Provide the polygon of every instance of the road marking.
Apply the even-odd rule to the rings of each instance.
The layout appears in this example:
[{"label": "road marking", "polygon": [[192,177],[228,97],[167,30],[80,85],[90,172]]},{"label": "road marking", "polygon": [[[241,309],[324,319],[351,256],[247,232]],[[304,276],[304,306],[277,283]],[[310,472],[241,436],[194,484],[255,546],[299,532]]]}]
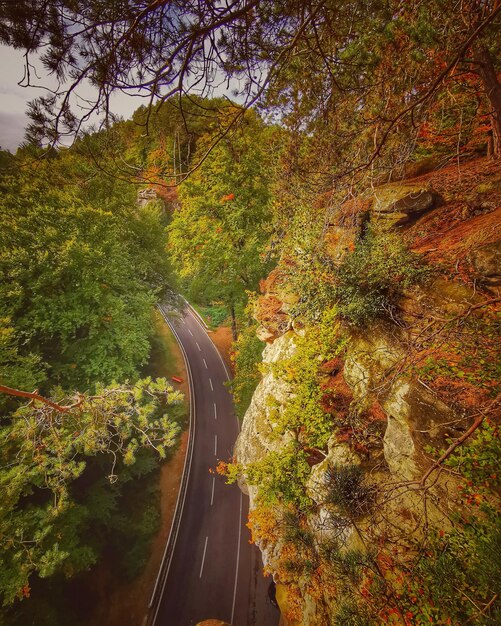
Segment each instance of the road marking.
[{"label": "road marking", "polygon": [[216,457],[217,455],[217,433],[215,436],[215,440],[214,453]]},{"label": "road marking", "polygon": [[180,318],[180,321],[184,324],[186,324],[185,320],[183,319],[185,318]]},{"label": "road marking", "polygon": [[198,342],[196,342],[196,345],[199,351],[201,351],[201,348]]},{"label": "road marking", "polygon": [[214,419],[217,420],[217,407],[215,402],[214,405]]},{"label": "road marking", "polygon": [[[177,332],[174,324],[170,322],[167,315],[160,306],[159,308],[165,321],[171,329],[181,350],[188,376],[188,384],[190,397],[189,408],[189,437],[188,448],[184,463],[182,479],[170,532],[165,547],[159,571],[151,597],[148,609],[152,609],[158,589],[160,589],[160,598],[164,593],[171,566],[178,535],[186,501],[187,487],[191,471],[194,445],[193,445],[196,432],[196,401],[193,388],[192,373],[190,363],[183,344]],[[157,602],[153,617],[153,624],[156,622],[160,606],[160,602]]]},{"label": "road marking", "polygon": [[193,334],[191,330],[191,329],[188,329],[188,331],[193,338]]},{"label": "road marking", "polygon": [[208,369],[207,363],[204,357],[203,360],[206,370],[207,369]]},{"label": "road marking", "polygon": [[213,382],[212,384],[212,379],[209,377],[210,386],[212,391],[214,391]]},{"label": "road marking", "polygon": [[202,560],[199,576],[200,579],[202,576],[203,569],[207,546],[208,540],[208,536],[206,536],[205,543]]},{"label": "road marking", "polygon": [[215,481],[215,477],[213,477],[212,485],[211,502],[211,506],[213,505],[214,495]]}]

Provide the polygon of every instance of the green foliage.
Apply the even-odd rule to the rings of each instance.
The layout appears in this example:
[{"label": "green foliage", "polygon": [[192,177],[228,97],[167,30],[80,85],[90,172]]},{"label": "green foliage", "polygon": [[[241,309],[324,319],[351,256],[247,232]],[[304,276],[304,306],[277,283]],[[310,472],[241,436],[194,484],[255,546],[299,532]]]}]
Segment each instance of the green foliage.
[{"label": "green foliage", "polygon": [[[180,190],[182,208],[175,211],[169,229],[169,245],[172,256],[189,296],[199,303],[223,302],[228,307],[245,304],[247,290],[256,290],[258,281],[267,271],[268,267],[261,257],[267,238],[266,226],[269,220],[269,204],[270,200],[269,177],[266,167],[265,141],[273,130],[266,128],[256,113],[248,112],[244,117],[240,126],[212,150],[211,155],[183,185]],[[198,140],[198,150],[195,160],[207,150],[212,140],[209,134]]]},{"label": "green foliage", "polygon": [[500,321],[499,314],[492,314],[486,313],[480,317],[471,316],[467,317],[459,316],[452,319],[445,329],[446,337],[442,333],[427,344],[426,348],[430,354],[422,364],[415,368],[416,374],[427,381],[433,381],[438,377],[443,377],[456,382],[466,383],[487,391],[492,397],[496,397],[500,390],[501,372],[501,361],[498,357],[498,349],[500,330]]},{"label": "green foliage", "polygon": [[499,488],[501,484],[501,473],[499,469],[499,461],[501,457],[501,439],[499,426],[486,418],[477,432],[475,437],[465,446],[459,446],[449,457],[446,461],[446,465],[458,472],[466,479],[467,485],[479,488]]},{"label": "green foliage", "polygon": [[331,416],[322,409],[321,400],[324,392],[321,387],[322,374],[320,366],[343,352],[346,342],[341,333],[336,308],[324,310],[320,323],[309,328],[303,337],[295,337],[296,349],[291,359],[282,361],[277,368],[277,374],[290,384],[294,392],[283,408],[277,408],[274,418],[275,434],[282,435],[288,431],[294,432],[298,440],[306,446],[323,448],[332,434],[333,424]]},{"label": "green foliage", "polygon": [[[82,487],[91,481],[98,463],[103,465],[98,475],[107,467],[111,484],[117,481],[119,471],[132,476],[126,469],[135,463],[143,448],[154,448],[161,458],[176,443],[179,427],[169,414],[172,407],[180,404],[182,396],[163,379],[143,379],[132,385],[114,385],[106,388],[98,385],[96,395],[77,394],[63,403],[62,391],[56,391],[52,399],[59,408],[35,400],[18,408],[9,419],[4,419],[0,431],[0,451],[2,459],[0,482],[3,498],[0,514],[0,534],[2,546],[0,591],[5,605],[28,593],[31,577],[35,572],[43,579],[61,571],[67,578],[87,568],[97,561],[99,550],[94,541],[88,539],[90,527],[98,521],[110,520],[114,508],[113,495],[95,486],[86,498],[82,493]],[[139,472],[151,471],[152,463],[139,466]],[[95,463],[88,460],[97,457]]]},{"label": "green foliage", "polygon": [[[0,290],[0,316],[16,330],[11,336],[11,351],[16,349],[20,359],[34,359],[43,365],[43,376],[38,379],[50,378],[50,383],[68,387],[91,388],[96,380],[107,383],[137,376],[138,368],[148,358],[151,329],[150,311],[170,275],[164,253],[164,237],[160,214],[149,207],[139,211],[135,208],[132,190],[129,186],[94,176],[88,165],[71,154],[64,152],[47,161],[41,161],[26,167],[22,174],[2,178],[1,185],[0,217],[3,226],[0,236],[0,267],[3,278]],[[26,370],[26,379],[12,373],[20,387],[29,386],[32,375]],[[9,371],[15,366],[12,360],[1,365]]]},{"label": "green foliage", "polygon": [[412,614],[415,624],[424,625],[428,623],[462,624],[468,622],[488,626],[497,624],[501,616],[501,610],[498,603],[494,602],[482,616],[480,607],[484,607],[501,592],[500,580],[501,534],[500,526],[501,518],[499,513],[485,509],[480,516],[474,516],[459,523],[456,528],[447,533],[441,532],[430,536],[424,556],[416,563],[412,573],[408,572],[404,584],[400,589],[402,606]]},{"label": "green foliage", "polygon": [[250,403],[254,391],[261,378],[261,374],[259,368],[261,361],[263,349],[263,342],[257,338],[256,334],[257,324],[251,324],[243,329],[240,333],[238,339],[233,345],[233,357],[235,368],[235,374],[231,383],[231,387],[236,408],[237,415],[242,419]]},{"label": "green foliage", "polygon": [[[135,479],[123,489],[124,492],[120,508],[116,508],[108,526],[109,546],[117,557],[116,567],[112,568],[120,579],[129,581],[135,578],[144,568],[150,555],[151,541],[160,528],[161,522],[160,492],[157,481],[153,482],[148,474],[145,479]],[[156,472],[154,477],[159,478]]]},{"label": "green foliage", "polygon": [[205,305],[207,306],[200,305],[196,307],[206,321],[210,328],[216,328],[224,324],[228,320],[229,314],[228,308],[226,306],[216,303],[211,304],[213,305]]},{"label": "green foliage", "polygon": [[415,546],[416,557],[414,562],[403,567],[401,573],[387,579],[400,599],[400,605],[412,616],[412,624],[424,625],[430,623],[458,624],[471,623],[485,626],[498,624],[501,617],[501,608],[497,599],[501,593],[501,515],[498,508],[499,468],[501,445],[498,426],[486,419],[474,436],[457,448],[446,461],[446,465],[454,470],[455,475],[464,477],[459,488],[461,496],[461,512],[454,515],[453,528],[429,530],[425,546]]},{"label": "green foliage", "polygon": [[407,250],[400,236],[391,233],[379,234],[369,231],[363,239],[359,240],[353,252],[346,256],[336,273],[334,295],[339,314],[355,325],[362,325],[371,321],[377,317],[390,314],[394,308],[394,304],[400,290],[423,280],[429,274],[429,270],[419,264],[418,256]]},{"label": "green foliage", "polygon": [[[16,330],[11,323],[10,318],[0,319],[0,361],[2,377],[2,383],[8,387],[34,389],[39,387],[41,383],[45,382],[46,376],[41,361],[40,357],[34,354],[20,354],[19,338],[16,335]],[[9,402],[8,396],[0,396],[0,410],[7,410]]]},{"label": "green foliage", "polygon": [[276,504],[291,505],[300,510],[308,509],[311,505],[311,499],[306,495],[304,486],[310,474],[310,468],[307,462],[307,455],[296,443],[292,442],[278,452],[269,452],[264,459],[247,465],[243,470],[246,480],[250,484],[258,487],[258,497],[260,505],[271,506]]},{"label": "green foliage", "polygon": [[356,603],[353,601],[346,601],[340,605],[333,619],[333,626],[374,626],[376,622],[364,606]]}]

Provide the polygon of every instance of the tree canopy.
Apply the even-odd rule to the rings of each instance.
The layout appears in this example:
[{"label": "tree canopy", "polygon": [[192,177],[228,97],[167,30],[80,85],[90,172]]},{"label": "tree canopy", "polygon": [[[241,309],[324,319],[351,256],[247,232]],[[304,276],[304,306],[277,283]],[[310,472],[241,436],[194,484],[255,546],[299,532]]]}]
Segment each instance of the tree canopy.
[{"label": "tree canopy", "polygon": [[[385,149],[395,132],[407,132],[412,137],[425,123],[439,96],[458,83],[466,84],[468,74],[475,76],[472,97],[485,101],[482,113],[492,126],[492,150],[499,156],[501,145],[501,87],[496,74],[499,69],[499,31],[501,6],[497,0],[469,0],[452,6],[444,0],[418,2],[367,0],[321,0],[266,2],[260,0],[133,2],[121,0],[88,2],[59,0],[48,5],[41,0],[26,0],[15,3],[3,3],[0,9],[0,41],[26,51],[25,85],[35,81],[32,63],[38,55],[46,73],[54,78],[56,86],[32,104],[30,136],[39,139],[44,135],[53,141],[62,134],[77,132],[95,112],[110,116],[112,93],[119,91],[144,96],[150,105],[192,92],[211,97],[221,86],[231,86],[245,108],[257,104],[278,108],[280,118],[294,128],[329,127],[336,139],[335,145],[329,132],[326,137],[338,158],[329,171],[331,177],[369,167],[384,154],[391,162],[403,157]],[[86,83],[95,89],[93,96],[79,91]],[[76,100],[84,111],[77,113]],[[149,115],[142,122],[147,128]]]},{"label": "tree canopy", "polygon": [[[169,229],[169,248],[190,296],[201,302],[222,301],[234,314],[235,307],[243,308],[246,300],[246,292],[257,289],[258,283],[267,270],[265,250],[269,235],[270,223],[271,184],[270,165],[273,154],[275,128],[266,127],[254,111],[248,111],[230,137],[221,140],[213,150],[211,157],[183,183],[180,190],[181,208],[175,211]],[[207,133],[197,143],[198,152],[203,154],[212,138]]]}]

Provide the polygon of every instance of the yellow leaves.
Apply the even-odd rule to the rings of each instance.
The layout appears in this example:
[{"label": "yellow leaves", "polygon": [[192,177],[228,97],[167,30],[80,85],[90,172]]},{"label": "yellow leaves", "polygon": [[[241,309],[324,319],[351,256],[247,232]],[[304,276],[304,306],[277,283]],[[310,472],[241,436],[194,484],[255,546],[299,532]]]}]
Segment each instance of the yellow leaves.
[{"label": "yellow leaves", "polygon": [[247,525],[251,532],[251,543],[274,542],[279,538],[279,521],[276,516],[273,509],[269,507],[259,506],[252,510],[249,514]]}]

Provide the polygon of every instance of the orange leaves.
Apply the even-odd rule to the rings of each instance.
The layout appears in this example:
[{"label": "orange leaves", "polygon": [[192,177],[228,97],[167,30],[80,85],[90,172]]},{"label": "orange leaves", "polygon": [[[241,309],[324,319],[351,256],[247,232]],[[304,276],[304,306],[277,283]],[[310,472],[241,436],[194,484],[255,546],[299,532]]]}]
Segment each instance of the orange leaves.
[{"label": "orange leaves", "polygon": [[247,525],[251,532],[251,543],[266,541],[275,542],[278,537],[278,521],[271,508],[262,506],[263,507],[257,507],[249,513]]},{"label": "orange leaves", "polygon": [[222,196],[221,201],[222,202],[226,202],[231,201],[235,199],[235,195],[232,193]]},{"label": "orange leaves", "polygon": [[226,477],[228,474],[228,465],[229,464],[224,461],[220,460],[216,466],[215,471],[216,469],[216,473],[222,476]]}]

